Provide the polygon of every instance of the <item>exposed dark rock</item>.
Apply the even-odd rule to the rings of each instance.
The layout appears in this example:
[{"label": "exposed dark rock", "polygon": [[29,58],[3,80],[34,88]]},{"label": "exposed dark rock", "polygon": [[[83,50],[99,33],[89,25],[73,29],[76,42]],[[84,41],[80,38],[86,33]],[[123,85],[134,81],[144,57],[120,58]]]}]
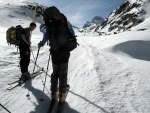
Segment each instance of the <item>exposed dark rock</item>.
[{"label": "exposed dark rock", "polygon": [[[131,4],[129,1],[127,1],[119,7],[111,12],[109,16],[98,26],[99,28],[97,29],[96,27],[96,29],[100,31],[105,28],[105,29],[108,29],[108,32],[115,31],[113,30],[118,31],[123,31],[128,30],[133,27],[139,24],[144,21],[144,18],[147,13],[146,12],[143,8],[143,4],[145,3],[139,0],[135,1],[137,2]],[[107,28],[106,27],[107,25]]]}]

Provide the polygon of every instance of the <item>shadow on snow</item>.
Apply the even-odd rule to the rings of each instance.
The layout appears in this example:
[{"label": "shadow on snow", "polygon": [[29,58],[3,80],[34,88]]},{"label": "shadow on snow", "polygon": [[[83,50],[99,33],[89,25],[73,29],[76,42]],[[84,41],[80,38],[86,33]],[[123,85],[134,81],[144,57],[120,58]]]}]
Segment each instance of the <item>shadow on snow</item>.
[{"label": "shadow on snow", "polygon": [[[104,113],[111,113],[107,111],[103,108],[97,105],[93,102],[80,95],[73,92],[74,91],[68,91],[71,93],[79,97],[88,102],[92,105],[96,107],[102,111]],[[66,112],[69,113],[73,113],[71,112]]]},{"label": "shadow on snow", "polygon": [[[29,93],[33,92],[32,93],[35,97],[37,99],[37,103],[34,102],[30,99],[29,99],[32,103],[34,107],[35,105],[35,110],[30,112],[31,113],[47,113],[50,103],[50,98],[44,93],[42,93],[44,92],[40,90],[33,87],[32,84],[31,80],[25,83],[25,87],[31,92]],[[65,113],[79,113],[79,112],[71,108],[70,107],[68,103],[66,101],[64,108]],[[44,99],[43,103],[42,101],[42,104],[40,99]]]},{"label": "shadow on snow", "polygon": [[131,41],[129,41],[121,43],[113,47],[113,52],[116,52],[120,51],[125,53],[134,58],[141,60],[150,61],[150,41],[135,40]]}]

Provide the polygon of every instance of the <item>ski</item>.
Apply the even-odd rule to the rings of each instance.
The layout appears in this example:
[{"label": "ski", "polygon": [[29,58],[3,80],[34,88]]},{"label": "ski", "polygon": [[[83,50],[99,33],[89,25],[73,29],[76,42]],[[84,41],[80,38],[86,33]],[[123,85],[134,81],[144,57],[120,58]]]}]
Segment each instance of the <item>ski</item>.
[{"label": "ski", "polygon": [[[52,98],[50,105],[50,106],[47,113],[51,113],[55,112],[58,113],[62,113],[62,111],[64,107],[65,102],[63,103],[58,102],[56,98],[55,100],[53,99]],[[65,99],[66,99],[67,95],[69,91],[70,87],[69,85],[65,86],[67,87]],[[56,109],[55,110],[55,108],[56,108]]]},{"label": "ski", "polygon": [[[62,113],[64,106],[65,102],[61,103],[60,101],[57,108],[57,112],[55,113]],[[65,99],[65,101],[68,94],[70,87],[69,85],[65,86],[67,87]]]},{"label": "ski", "polygon": [[[21,80],[20,79],[21,78],[17,78],[19,79],[12,82],[6,84],[11,85],[13,85],[11,84],[17,83]],[[42,69],[40,69],[35,72],[31,74],[31,76],[40,72],[41,71],[43,71],[43,67]]]},{"label": "ski", "polygon": [[[33,63],[35,64],[35,67],[36,66],[38,67],[36,68],[42,69],[36,62],[36,64],[35,63],[34,60],[31,59],[30,61]],[[49,75],[44,69],[43,72],[49,76],[50,77],[52,76],[50,75]]]},{"label": "ski", "polygon": [[[29,80],[34,78],[40,74],[44,72],[43,71],[39,71],[31,74],[31,78],[28,79],[23,81],[21,80],[17,80],[17,82],[15,81],[16,82],[5,90],[11,90],[19,86]],[[16,83],[16,84],[15,85],[15,83]]]},{"label": "ski", "polygon": [[52,113],[53,110],[55,105],[56,100],[54,99],[52,99],[50,105],[50,106],[47,113]]},{"label": "ski", "polygon": [[19,79],[13,82],[8,83],[6,84],[11,85],[20,81],[20,77]]}]

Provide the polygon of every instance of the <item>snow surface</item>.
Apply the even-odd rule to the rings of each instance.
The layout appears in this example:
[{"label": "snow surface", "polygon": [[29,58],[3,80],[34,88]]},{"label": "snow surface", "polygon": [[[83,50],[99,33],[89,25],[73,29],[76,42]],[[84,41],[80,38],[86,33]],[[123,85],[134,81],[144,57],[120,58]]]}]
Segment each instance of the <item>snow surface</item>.
[{"label": "snow surface", "polygon": [[[72,52],[69,62],[68,81],[71,87],[67,97],[65,107],[63,113],[150,113],[150,54],[150,30],[140,31],[130,31],[122,33],[115,35],[103,36],[99,36],[98,34],[90,32],[88,33],[80,33],[76,31],[78,37],[78,41],[80,46]],[[45,78],[45,74],[44,73],[37,77],[33,80],[26,83],[10,91],[6,90],[9,86],[8,83],[17,79],[21,75],[20,70],[18,66],[19,62],[19,54],[14,46],[8,46],[5,37],[5,33],[8,27],[13,26],[20,24],[24,27],[27,27],[32,20],[28,15],[24,15],[18,12],[23,12],[29,11],[24,9],[21,5],[25,5],[25,3],[14,2],[8,5],[7,2],[0,1],[0,7],[1,11],[0,14],[0,32],[1,36],[0,41],[0,86],[0,103],[13,113],[46,113],[47,110],[50,103],[50,76],[47,77],[45,89],[43,94],[43,82]],[[49,53],[49,48],[46,44],[40,51],[37,63],[46,70]],[[42,36],[38,28],[40,24],[37,22],[37,27],[32,36],[32,49],[35,58],[38,49],[37,46],[38,42],[41,40]],[[31,61],[29,68],[30,72],[34,71],[33,70],[33,64]],[[51,61],[50,64],[48,74],[50,75],[52,71]],[[0,108],[0,113],[7,113],[1,106]],[[41,104],[40,99],[43,97],[45,101]],[[27,98],[28,90],[31,98]],[[141,27],[139,25],[138,29]],[[30,58],[33,60],[33,57]]]}]

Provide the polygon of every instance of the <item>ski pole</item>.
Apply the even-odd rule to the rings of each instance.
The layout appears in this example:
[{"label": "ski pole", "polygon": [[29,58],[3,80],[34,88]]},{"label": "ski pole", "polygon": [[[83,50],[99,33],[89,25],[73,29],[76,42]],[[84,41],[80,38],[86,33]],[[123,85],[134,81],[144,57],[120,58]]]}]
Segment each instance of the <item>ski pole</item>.
[{"label": "ski pole", "polygon": [[41,100],[40,98],[41,104],[43,100],[44,101],[43,97],[44,95],[44,91],[46,82],[47,74],[48,76],[47,72],[48,73],[49,64],[51,52],[50,51],[48,62],[46,74],[44,84],[43,91],[42,98]]},{"label": "ski pole", "polygon": [[[33,73],[34,73],[35,68],[38,56],[40,48],[38,48],[38,50],[37,54],[36,59],[34,58],[34,62],[35,60],[34,64]],[[29,89],[28,92],[27,97],[31,96],[29,94]],[[30,50],[32,51],[31,48]],[[34,57],[34,55],[32,56]],[[33,53],[32,52],[32,54],[33,54]]]},{"label": "ski pole", "polygon": [[0,103],[0,107],[1,106],[9,113],[11,113],[9,110]]},{"label": "ski pole", "polygon": [[[30,48],[34,61],[34,65],[35,63],[35,59],[32,49]],[[25,96],[30,97],[29,91],[28,89],[28,94]],[[41,75],[40,76],[40,77],[43,83],[43,81]],[[34,74],[34,69],[33,72]],[[38,52],[39,54],[39,51]],[[34,66],[35,68],[35,65]]]},{"label": "ski pole", "polygon": [[[34,61],[35,63],[35,59],[32,49],[31,50]],[[39,69],[43,71],[45,69],[43,68],[39,68],[38,66]],[[40,76],[40,77],[43,83],[43,81],[41,75]]]},{"label": "ski pole", "polygon": [[34,61],[35,63],[35,59],[32,49],[30,48]]},{"label": "ski pole", "polygon": [[[30,48],[33,58],[33,61],[35,65],[35,58],[33,52],[32,48],[31,50]],[[39,67],[38,66],[38,68],[39,68]]]},{"label": "ski pole", "polygon": [[40,48],[38,48],[37,56],[36,57],[34,66],[33,71],[34,74],[35,67],[37,60],[39,53]]},{"label": "ski pole", "polygon": [[[48,72],[47,74],[45,70],[42,71],[50,77],[52,76],[48,74]],[[36,67],[40,69],[43,69],[38,65],[36,63]],[[31,60],[35,65],[35,63],[31,58]]]}]

